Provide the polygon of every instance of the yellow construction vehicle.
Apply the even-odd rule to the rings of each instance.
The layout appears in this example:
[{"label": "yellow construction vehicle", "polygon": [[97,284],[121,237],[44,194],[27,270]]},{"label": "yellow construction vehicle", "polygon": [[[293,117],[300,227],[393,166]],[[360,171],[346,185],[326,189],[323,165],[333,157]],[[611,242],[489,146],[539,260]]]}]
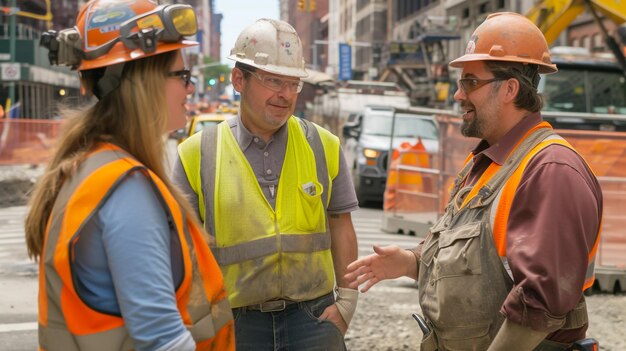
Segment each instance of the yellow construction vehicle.
[{"label": "yellow construction vehicle", "polygon": [[608,47],[613,53],[626,76],[626,60],[624,57],[624,52],[620,45],[608,32],[599,14],[600,13],[613,22],[618,26],[622,26],[618,31],[622,38],[622,45],[626,44],[626,27],[623,26],[626,21],[626,7],[623,2],[616,0],[540,0],[526,15],[529,19],[535,23],[544,34],[549,45],[551,45],[562,32],[581,14],[586,11],[592,15],[601,32]]},{"label": "yellow construction vehicle", "polygon": [[537,25],[544,34],[548,44],[552,44],[563,31],[580,15],[584,12],[590,13],[603,36],[614,57],[607,58],[606,54],[592,54],[583,48],[574,48],[552,47],[551,52],[553,61],[559,69],[559,74],[542,77],[539,88],[545,99],[543,113],[544,119],[551,123],[555,128],[614,131],[626,131],[626,67],[623,49],[614,36],[610,36],[601,15],[614,23],[621,41],[626,43],[626,6],[618,0],[541,0],[525,15]]}]

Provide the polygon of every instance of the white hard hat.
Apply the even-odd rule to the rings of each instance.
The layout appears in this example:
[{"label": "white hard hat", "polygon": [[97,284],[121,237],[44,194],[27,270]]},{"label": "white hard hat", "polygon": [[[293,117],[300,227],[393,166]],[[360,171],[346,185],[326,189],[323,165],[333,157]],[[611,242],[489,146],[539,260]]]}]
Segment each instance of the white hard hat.
[{"label": "white hard hat", "polygon": [[242,31],[236,41],[235,46],[231,51],[228,59],[255,67],[261,70],[272,73],[282,75],[302,78],[308,75],[305,69],[305,63],[303,57],[301,41],[293,27],[284,21],[263,18],[257,21]]}]

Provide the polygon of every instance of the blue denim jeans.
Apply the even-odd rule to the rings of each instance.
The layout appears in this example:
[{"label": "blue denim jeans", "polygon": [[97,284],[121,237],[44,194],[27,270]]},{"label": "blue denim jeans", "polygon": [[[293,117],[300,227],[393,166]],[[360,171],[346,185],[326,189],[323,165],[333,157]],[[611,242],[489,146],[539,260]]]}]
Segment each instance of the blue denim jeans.
[{"label": "blue denim jeans", "polygon": [[297,351],[301,350],[340,351],[346,350],[343,336],[340,331],[332,322],[319,320],[318,318],[326,308],[334,303],[334,297],[332,293],[316,299],[287,306],[284,310],[277,312],[263,312],[256,310],[250,310],[244,307],[234,309],[236,346],[237,351]]}]

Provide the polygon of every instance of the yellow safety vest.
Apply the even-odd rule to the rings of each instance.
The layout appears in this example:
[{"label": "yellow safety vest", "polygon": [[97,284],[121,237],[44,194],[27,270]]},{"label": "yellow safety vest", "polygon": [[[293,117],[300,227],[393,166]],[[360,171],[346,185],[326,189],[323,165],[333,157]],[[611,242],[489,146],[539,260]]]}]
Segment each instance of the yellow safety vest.
[{"label": "yellow safety vest", "polygon": [[[334,269],[330,248],[331,240],[326,215],[332,181],[338,173],[340,144],[338,138],[320,127],[309,122],[302,122],[293,116],[287,121],[288,135],[285,157],[276,195],[275,210],[269,205],[246,158],[226,122],[217,126],[212,148],[204,144],[200,133],[179,145],[179,154],[190,184],[199,198],[200,213],[209,232],[215,234],[215,242],[212,249],[223,273],[231,307],[246,306],[280,298],[301,301],[313,299],[332,291],[334,284]],[[308,123],[306,135],[301,123]]]}]

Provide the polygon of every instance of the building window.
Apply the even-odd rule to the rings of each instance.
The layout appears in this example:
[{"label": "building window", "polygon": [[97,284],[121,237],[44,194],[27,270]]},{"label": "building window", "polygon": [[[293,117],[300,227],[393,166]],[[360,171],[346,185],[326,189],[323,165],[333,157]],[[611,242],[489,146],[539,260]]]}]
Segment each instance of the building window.
[{"label": "building window", "polygon": [[589,50],[591,49],[591,40],[589,36],[582,36],[581,39],[581,46]]},{"label": "building window", "polygon": [[484,14],[490,12],[490,8],[489,3],[483,3],[479,5],[479,14]]},{"label": "building window", "polygon": [[593,46],[592,50],[595,51],[600,52],[605,51],[605,47],[603,38],[601,34],[599,33],[597,33],[593,35]]}]

